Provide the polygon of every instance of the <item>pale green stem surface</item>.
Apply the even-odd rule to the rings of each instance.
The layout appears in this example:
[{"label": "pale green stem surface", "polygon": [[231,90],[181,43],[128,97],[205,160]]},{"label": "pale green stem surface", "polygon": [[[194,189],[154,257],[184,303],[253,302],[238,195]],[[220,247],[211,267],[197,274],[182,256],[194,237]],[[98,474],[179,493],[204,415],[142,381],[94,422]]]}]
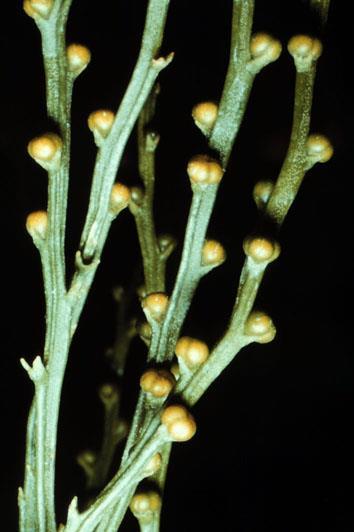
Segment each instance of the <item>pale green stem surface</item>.
[{"label": "pale green stem surface", "polygon": [[135,492],[137,486],[140,481],[139,480],[133,483],[129,490],[119,496],[117,502],[107,514],[103,518],[97,528],[97,532],[116,532],[119,528],[123,520],[126,513],[127,508]]},{"label": "pale green stem surface", "polygon": [[[62,331],[57,325],[62,321],[61,310],[65,293],[65,269],[64,246],[68,181],[70,140],[70,108],[71,92],[69,92],[66,74],[65,27],[71,0],[55,2],[52,12],[48,20],[39,20],[38,25],[42,39],[42,49],[46,78],[48,116],[58,123],[63,142],[60,169],[49,174],[48,198],[48,224],[45,248],[41,254],[42,258],[46,304],[46,320],[47,326],[44,353],[44,360],[53,368],[60,366],[63,344],[65,350],[65,337],[62,343],[59,335]],[[36,424],[41,423],[41,430],[37,425],[36,456],[37,467],[44,473],[36,478],[36,494],[43,499],[37,501],[37,515],[27,518],[40,529],[55,530],[54,479],[57,419],[56,412],[59,408],[61,379],[49,372],[45,390],[40,390],[41,420],[36,414]],[[28,500],[34,496],[25,489],[25,498]],[[35,399],[36,411],[39,406],[36,388]],[[59,388],[59,396],[53,392],[53,385]],[[41,442],[37,439],[39,430],[43,432]],[[26,461],[31,460],[27,452]],[[42,444],[46,447],[43,453]],[[42,515],[45,510],[45,519]]]},{"label": "pale green stem surface", "polygon": [[230,56],[229,64],[222,95],[219,106],[217,119],[209,138],[209,143],[210,147],[218,152],[222,163],[225,169],[227,164],[234,142],[242,121],[247,104],[254,77],[254,75],[247,70],[247,64],[250,59],[250,40],[253,20],[254,0],[233,0],[232,30]]},{"label": "pale green stem surface", "polygon": [[202,275],[202,250],[205,240],[206,233],[216,196],[218,185],[193,185],[193,197],[187,224],[181,260],[174,288],[168,306],[167,312],[160,331],[157,348],[149,349],[148,360],[159,362],[167,361],[173,358],[175,345],[185,318],[190,306],[193,295]]},{"label": "pale green stem surface", "polygon": [[292,131],[288,151],[281,170],[270,197],[265,210],[267,216],[278,226],[282,224],[295,198],[307,170],[306,143],[309,134],[313,91],[316,69],[316,65],[314,62],[307,72],[298,72],[296,76],[295,95]]},{"label": "pale green stem surface", "polygon": [[160,448],[166,441],[166,432],[163,426],[160,426],[159,416],[155,416],[151,423],[148,433],[144,437],[140,445],[137,446],[123,470],[119,471],[86,511],[80,514],[76,510],[75,499],[69,508],[68,519],[64,532],[89,532],[95,529],[105,512],[111,510],[113,505],[124,492],[130,491],[130,488],[136,484],[137,479],[141,478],[141,472],[144,466],[148,461]]},{"label": "pale green stem surface", "polygon": [[100,239],[100,229],[104,224],[104,220],[107,214],[110,195],[122,154],[131,131],[160,71],[169,64],[173,57],[155,59],[161,44],[167,12],[170,0],[150,0],[148,7],[140,54],[130,82],[117,113],[116,117],[109,135],[100,149],[100,155],[94,171],[92,189],[86,221],[81,240],[81,249],[84,260],[89,262],[94,257],[97,244]]},{"label": "pale green stem surface", "polygon": [[253,307],[259,287],[261,283],[266,266],[264,265],[255,265],[250,259],[246,259],[245,265],[242,270],[235,303],[231,314],[231,318],[226,332],[214,348],[211,353],[208,359],[196,372],[186,387],[177,385],[176,393],[180,393],[186,403],[191,406],[195,404],[205,392],[212,383],[230,363],[244,346],[250,343],[253,340],[244,335],[244,327],[247,319]]}]

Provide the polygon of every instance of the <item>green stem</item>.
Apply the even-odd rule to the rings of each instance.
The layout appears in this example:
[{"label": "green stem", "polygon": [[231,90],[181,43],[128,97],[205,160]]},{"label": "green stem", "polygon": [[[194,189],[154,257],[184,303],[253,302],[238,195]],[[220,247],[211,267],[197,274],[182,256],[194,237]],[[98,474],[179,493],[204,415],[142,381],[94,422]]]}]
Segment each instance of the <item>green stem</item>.
[{"label": "green stem", "polygon": [[[43,268],[46,304],[46,321],[47,325],[44,352],[44,359],[48,366],[57,369],[60,364],[52,359],[65,357],[65,339],[58,338],[58,325],[62,320],[61,310],[65,293],[65,266],[64,247],[69,166],[70,138],[70,111],[71,91],[67,82],[66,66],[65,33],[66,21],[72,0],[65,0],[54,4],[49,20],[38,19],[37,23],[42,37],[42,49],[46,79],[48,116],[58,123],[63,143],[60,169],[56,172],[51,172],[49,176],[48,195],[48,224],[45,248],[41,254]],[[42,452],[44,452],[44,473],[41,468],[36,479],[36,492],[45,498],[45,502],[38,502],[37,516],[33,513],[29,518],[30,526],[40,530],[55,530],[54,479],[57,415],[59,408],[59,401],[51,386],[59,380],[59,391],[61,387],[61,378],[57,374],[49,375],[45,391],[36,389],[34,402],[43,414],[41,418],[36,418],[37,427],[36,450],[31,460],[28,452],[26,460],[30,458],[30,463],[26,462],[26,478],[33,466],[33,459],[38,464],[43,462]],[[25,498],[28,502],[33,495],[25,488]],[[25,511],[32,511],[29,504]],[[43,435],[38,439],[38,431]]]},{"label": "green stem", "polygon": [[132,422],[131,427],[125,447],[122,458],[121,462],[121,466],[124,466],[130,454],[131,450],[133,446],[136,442],[140,435],[140,429],[142,425],[144,417],[145,411],[145,396],[144,392],[140,391]]},{"label": "green stem", "polygon": [[77,511],[76,506],[72,504],[69,509],[67,526],[64,528],[65,532],[91,532],[99,523],[107,511],[110,512],[115,501],[126,493],[136,484],[136,479],[141,478],[141,472],[146,463],[160,448],[166,442],[166,435],[164,427],[160,427],[160,421],[157,415],[150,424],[149,431],[143,439],[140,445],[135,449],[126,465],[121,471],[117,473],[92,504],[86,511],[80,514]]},{"label": "green stem", "polygon": [[81,249],[85,261],[91,261],[95,254],[97,243],[100,239],[100,229],[104,224],[104,220],[107,214],[110,195],[112,187],[122,154],[131,131],[160,71],[169,64],[173,57],[155,59],[162,41],[165,22],[169,4],[169,0],[149,0],[145,25],[139,57],[130,82],[120,106],[110,133],[100,150],[100,163],[95,166],[91,196],[86,221],[81,240]]},{"label": "green stem", "polygon": [[60,302],[57,311],[58,320],[51,346],[51,355],[46,366],[48,374],[46,389],[46,398],[45,412],[46,416],[45,431],[45,477],[44,481],[46,500],[47,531],[56,531],[55,516],[55,474],[57,433],[61,393],[65,369],[67,361],[70,343],[69,327],[70,323],[70,308],[65,299]]},{"label": "green stem", "polygon": [[45,389],[42,382],[36,385],[35,397],[36,415],[36,444],[37,448],[36,457],[36,485],[37,493],[36,498],[37,502],[38,528],[39,532],[46,532],[46,510],[44,502],[45,498],[43,493],[45,469],[45,436],[44,432],[45,422]]},{"label": "green stem", "polygon": [[326,24],[328,16],[328,13],[330,5],[330,0],[310,0],[311,7],[316,11],[318,12],[321,22],[323,28]]},{"label": "green stem", "polygon": [[202,250],[205,241],[205,237],[207,229],[217,193],[218,185],[207,185],[205,186],[194,186],[193,195],[185,236],[181,260],[174,288],[169,302],[168,309],[161,328],[157,348],[149,351],[149,360],[156,360],[156,362],[161,362],[173,359],[175,345],[186,315],[190,306],[193,295],[202,275],[203,270],[201,266]]},{"label": "green stem", "polygon": [[247,66],[250,59],[250,40],[253,20],[254,0],[233,0],[232,32],[229,64],[222,95],[219,106],[217,119],[209,138],[209,145],[219,153],[222,164],[226,167],[236,136],[240,127],[247,104],[250,92],[255,75],[248,71]]},{"label": "green stem", "polygon": [[20,491],[19,495],[20,509],[20,532],[25,532],[30,529],[29,527],[33,526],[32,519],[35,519],[37,509],[36,506],[36,497],[32,495],[37,493],[37,486],[34,472],[36,461],[36,435],[35,431],[36,419],[36,410],[35,399],[30,408],[27,424],[26,441],[25,474],[24,489]]},{"label": "green stem", "polygon": [[[112,347],[108,349],[106,353],[111,365],[120,380],[123,377],[127,358],[132,340],[136,335],[136,321],[133,317],[129,319],[128,312],[133,297],[136,293],[136,283],[132,282],[130,287],[126,290],[122,287],[116,287],[114,290],[114,297],[117,303],[116,320],[116,334],[114,343]],[[119,297],[115,294],[120,291]]]},{"label": "green stem", "polygon": [[132,210],[135,218],[143,261],[146,293],[156,292],[165,290],[164,265],[160,258],[160,252],[157,240],[154,221],[153,209],[155,178],[155,154],[159,139],[159,135],[154,131],[147,129],[154,115],[158,88],[155,86],[145,104],[139,117],[137,130],[138,134],[138,151],[139,173],[145,187],[142,205]]},{"label": "green stem", "polygon": [[97,532],[116,532],[119,528],[123,520],[130,502],[136,490],[139,481],[136,482],[131,485],[133,486],[122,495],[120,495],[119,500],[109,513],[102,520],[97,528]]},{"label": "green stem", "polygon": [[[152,480],[154,480],[157,486],[163,503],[163,497],[166,480],[168,467],[172,448],[172,443],[168,442],[161,448],[160,452],[162,460],[161,461],[161,465],[158,471],[154,475]],[[162,506],[156,511],[156,517],[151,524],[151,532],[159,532],[160,528],[160,521]]]},{"label": "green stem", "polygon": [[265,269],[265,265],[255,265],[250,259],[246,259],[241,275],[235,303],[233,308],[229,325],[226,332],[213,350],[208,359],[195,374],[184,389],[180,389],[177,383],[176,393],[180,393],[187,404],[194,405],[204,393],[211,384],[229,364],[244,346],[250,343],[250,339],[244,336],[244,327],[247,319],[253,307],[256,296],[264,274]]},{"label": "green stem", "polygon": [[153,517],[152,521],[147,523],[143,522],[139,522],[140,532],[159,532],[160,528],[160,511],[155,511]]},{"label": "green stem", "polygon": [[296,78],[293,122],[291,136],[287,154],[278,178],[266,207],[266,216],[270,218],[277,226],[281,226],[295,198],[307,170],[306,165],[307,160],[306,153],[306,143],[309,133],[313,92],[316,69],[316,65],[314,62],[307,72],[297,72]]},{"label": "green stem", "polygon": [[102,488],[106,482],[117,444],[117,440],[114,436],[114,434],[118,420],[119,404],[119,398],[117,392],[117,400],[114,400],[104,405],[104,426],[102,444],[99,454],[93,468],[93,474],[88,480],[88,487],[97,488]]}]

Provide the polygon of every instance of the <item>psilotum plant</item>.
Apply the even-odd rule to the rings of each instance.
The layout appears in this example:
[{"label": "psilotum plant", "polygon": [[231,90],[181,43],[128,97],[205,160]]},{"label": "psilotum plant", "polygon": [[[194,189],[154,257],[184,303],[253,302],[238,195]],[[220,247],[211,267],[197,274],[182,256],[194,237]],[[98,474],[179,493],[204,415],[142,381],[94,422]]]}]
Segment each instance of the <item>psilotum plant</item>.
[{"label": "psilotum plant", "polygon": [[[329,0],[301,2],[304,11],[317,22],[318,32],[304,32],[302,27],[285,42],[272,31],[268,17],[266,30],[254,28],[254,13],[266,3],[247,0],[220,2],[225,21],[217,33],[209,16],[210,27],[203,27],[207,39],[219,39],[229,58],[222,81],[218,62],[207,65],[211,89],[203,83],[194,87],[193,104],[184,109],[185,123],[192,133],[177,131],[171,116],[168,128],[159,129],[163,104],[169,98],[172,110],[179,88],[169,97],[164,87],[169,72],[178,67],[178,50],[165,50],[175,23],[183,40],[183,21],[172,18],[179,2],[164,0],[143,1],[145,12],[141,37],[138,27],[135,36],[141,47],[126,90],[117,95],[115,105],[107,105],[105,80],[102,71],[94,89],[96,102],[103,101],[87,115],[87,123],[72,120],[71,103],[79,76],[80,98],[93,89],[84,79],[95,62],[95,51],[79,41],[72,32],[67,40],[66,27],[70,28],[70,9],[86,3],[81,0],[25,0],[22,8],[40,32],[46,91],[47,129],[30,139],[27,146],[33,173],[48,179],[47,202],[27,215],[26,226],[41,259],[45,308],[45,339],[40,354],[28,354],[20,361],[35,389],[28,417],[24,478],[18,493],[20,531],[111,532],[131,526],[144,532],[158,532],[163,501],[174,481],[172,474],[167,474],[172,447],[182,447],[186,484],[189,474],[188,441],[198,439],[198,404],[208,401],[208,390],[243,349],[247,355],[249,344],[266,344],[275,340],[276,327],[264,301],[258,305],[259,291],[266,271],[282,254],[282,225],[292,207],[304,177],[318,163],[326,163],[334,152],[330,140],[310,122],[316,72],[324,48],[322,40],[329,8]],[[102,378],[97,392],[104,417],[96,424],[103,429],[73,456],[72,464],[85,480],[85,487],[71,489],[65,511],[56,512],[58,490],[56,456],[62,441],[70,439],[58,425],[61,402],[66,400],[64,382],[71,370],[71,345],[80,328],[80,319],[98,270],[104,267],[107,237],[117,256],[117,275],[112,288],[116,309],[116,336],[107,340],[111,345],[97,372],[110,378]],[[289,131],[283,136],[289,140],[278,173],[252,176],[252,187],[243,189],[245,203],[251,202],[253,220],[242,236],[237,229],[241,212],[223,213],[230,227],[223,244],[223,223],[213,227],[213,211],[222,212],[226,189],[231,195],[238,178],[233,161],[238,159],[236,140],[259,77],[263,84],[280,59],[294,78],[294,101],[289,110]],[[82,192],[79,202],[85,213],[76,246],[70,236],[78,231],[67,211],[80,167],[70,164],[80,143],[71,144],[72,124],[79,130],[73,136],[91,132],[92,174],[81,181]],[[207,288],[214,278],[221,282],[230,256],[233,279],[226,288],[228,315],[226,319],[216,311],[219,291]],[[201,529],[191,524],[179,489],[168,507],[174,506],[179,514],[186,512],[184,530]],[[117,48],[108,51],[112,70],[119,54],[132,54],[116,34]],[[229,433],[237,442],[232,423],[238,395],[233,404],[226,401],[222,408],[230,422]],[[134,228],[129,246],[121,244],[120,224]],[[167,219],[170,211],[176,226],[176,236],[166,230],[160,220]],[[191,8],[190,15],[195,32],[201,31],[198,11]],[[174,162],[183,143],[186,156],[177,172]],[[210,420],[217,435],[219,421],[210,405]],[[183,206],[172,198],[175,190],[183,190]],[[250,160],[257,157],[257,144],[253,144],[247,153]],[[124,394],[137,400],[134,408],[127,407]],[[215,444],[215,463],[222,454],[224,446]],[[173,134],[173,150],[169,149],[163,138]],[[201,42],[196,53],[188,51],[198,65]],[[198,292],[205,288],[207,296],[198,304]],[[221,487],[211,484],[206,489],[217,494]],[[162,173],[159,159],[169,160]],[[199,311],[207,317],[202,324],[197,317]],[[207,8],[217,13],[219,2]],[[207,512],[207,508],[197,507],[194,512]],[[273,101],[269,97],[264,106],[275,105]],[[106,9],[103,2],[94,9]],[[81,159],[91,158],[81,151]],[[94,325],[100,327],[100,315]]]}]

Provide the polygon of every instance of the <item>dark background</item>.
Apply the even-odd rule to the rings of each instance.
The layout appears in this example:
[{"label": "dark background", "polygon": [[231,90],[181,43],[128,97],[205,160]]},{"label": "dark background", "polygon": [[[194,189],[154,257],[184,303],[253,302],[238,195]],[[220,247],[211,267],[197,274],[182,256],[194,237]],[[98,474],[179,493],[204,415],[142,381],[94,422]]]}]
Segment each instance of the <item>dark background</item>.
[{"label": "dark background", "polygon": [[[174,445],[162,518],[162,529],[168,532],[223,529],[236,532],[352,531],[354,527],[353,489],[354,461],[353,455],[354,365],[352,349],[352,229],[351,160],[349,74],[353,67],[352,38],[348,32],[346,2],[332,1],[323,55],[318,68],[311,129],[330,136],[336,152],[330,163],[316,166],[308,175],[281,231],[282,256],[269,270],[259,293],[258,305],[271,313],[279,333],[270,345],[252,345],[243,351],[194,409],[199,431],[190,443]],[[12,2],[1,29],[1,229],[2,296],[1,345],[1,530],[16,530],[16,488],[22,483],[26,418],[33,389],[18,360],[22,356],[30,360],[43,349],[44,307],[39,257],[23,226],[30,211],[46,208],[46,174],[27,157],[26,142],[50,127],[46,118],[39,34],[32,20],[22,12],[21,2]],[[280,60],[264,69],[256,79],[244,120],[210,225],[209,236],[222,240],[228,253],[228,261],[202,281],[183,331],[214,343],[226,326],[243,258],[241,240],[254,226],[257,214],[250,194],[257,179],[276,178],[286,151],[291,124],[294,80],[294,69],[285,44],[292,34],[307,31],[316,33],[318,27],[304,0],[257,0],[254,29],[268,31],[281,40],[285,48]],[[175,51],[175,60],[162,74],[156,125],[162,135],[157,155],[156,223],[160,231],[174,233],[181,243],[191,196],[185,169],[189,156],[206,150],[204,138],[195,127],[189,113],[196,102],[220,97],[229,52],[231,0],[206,3],[202,0],[172,0],[162,52]],[[58,516],[64,521],[67,504],[75,493],[83,494],[84,478],[74,458],[82,448],[99,446],[102,414],[96,391],[98,384],[115,378],[103,354],[114,339],[114,304],[111,294],[114,284],[127,283],[140,257],[132,217],[126,211],[113,226],[99,270],[73,344],[63,393],[58,452]],[[92,62],[76,83],[73,101],[73,149],[68,228],[68,267],[70,272],[85,214],[95,150],[85,119],[95,108],[117,108],[128,81],[138,52],[146,5],[142,0],[89,2],[74,0],[68,27],[68,42],[83,42],[92,50]],[[134,137],[128,145],[118,176],[129,185],[138,184]],[[135,380],[146,350],[139,338],[133,343],[129,371]],[[137,380],[125,387],[124,413],[129,416],[137,391]],[[169,266],[169,291],[178,264],[179,248]],[[136,524],[130,516],[126,530],[136,530]]]}]

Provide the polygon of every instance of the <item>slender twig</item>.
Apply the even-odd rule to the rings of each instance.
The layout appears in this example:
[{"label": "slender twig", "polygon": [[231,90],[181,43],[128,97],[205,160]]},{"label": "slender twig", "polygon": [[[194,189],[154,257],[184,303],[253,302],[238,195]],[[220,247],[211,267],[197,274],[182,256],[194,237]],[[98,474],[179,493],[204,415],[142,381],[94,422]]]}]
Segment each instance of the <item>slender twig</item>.
[{"label": "slender twig", "polygon": [[181,260],[173,291],[169,303],[167,312],[160,332],[158,344],[156,351],[153,346],[149,351],[148,359],[158,362],[169,360],[173,358],[175,344],[190,306],[192,297],[199,282],[203,275],[202,262],[202,250],[209,221],[213,208],[216,196],[218,185],[199,186],[193,186],[193,197],[187,224]]},{"label": "slender twig", "polygon": [[[49,172],[48,199],[48,226],[46,234],[46,249],[42,256],[46,304],[46,320],[47,326],[44,353],[44,359],[48,364],[48,379],[45,392],[41,393],[41,404],[45,411],[41,426],[45,434],[42,439],[45,443],[45,478],[36,478],[37,494],[41,489],[45,500],[42,504],[46,513],[45,524],[39,525],[43,518],[37,514],[38,526],[45,526],[50,530],[55,530],[54,489],[54,472],[57,418],[56,412],[58,408],[61,387],[60,368],[67,346],[65,335],[60,337],[65,327],[64,313],[65,278],[64,238],[65,230],[68,181],[70,133],[70,105],[71,93],[66,74],[65,27],[71,0],[60,2],[56,0],[48,19],[40,17],[35,18],[42,37],[42,48],[46,77],[47,99],[47,113],[58,124],[62,139],[60,166]],[[36,455],[38,460],[42,444],[36,439]],[[30,500],[32,493],[25,492],[26,499]],[[45,488],[39,486],[40,481],[44,482]],[[38,401],[35,390],[35,403]]]},{"label": "slender twig", "polygon": [[92,468],[92,473],[88,479],[87,487],[98,488],[102,488],[106,482],[117,444],[119,440],[116,433],[119,421],[118,417],[120,401],[120,393],[117,387],[112,384],[103,384],[99,390],[99,395],[104,407],[104,425],[102,442],[100,451],[97,456]]},{"label": "slender twig", "polygon": [[314,84],[316,69],[315,63],[313,63],[307,72],[297,72],[296,78],[294,108],[293,123],[288,151],[278,178],[266,207],[266,215],[280,227],[296,196],[306,172],[306,142],[309,134],[311,110]]},{"label": "slender twig", "polygon": [[[159,470],[154,474],[152,479],[156,484],[161,498],[161,502],[163,503],[163,499],[164,491],[167,475],[168,466],[172,448],[172,443],[168,442],[162,447],[160,451],[161,459],[161,464]],[[161,506],[155,511],[154,518],[151,524],[150,532],[159,532],[160,528],[160,521],[161,517],[162,503]]]},{"label": "slender twig", "polygon": [[123,377],[127,358],[131,342],[137,333],[136,324],[136,319],[128,315],[133,297],[136,293],[137,282],[136,281],[136,274],[131,282],[131,285],[126,289],[122,286],[118,286],[113,289],[113,296],[116,303],[116,333],[113,345],[107,350],[106,354],[110,361],[111,365],[120,380]]},{"label": "slender twig", "polygon": [[136,447],[126,465],[111,481],[87,510],[80,514],[77,511],[75,498],[69,508],[67,524],[64,528],[65,532],[89,532],[95,529],[95,528],[102,518],[105,512],[109,511],[119,496],[130,490],[131,487],[136,485],[137,479],[141,479],[141,472],[144,466],[148,461],[160,448],[165,443],[167,438],[165,428],[160,425],[159,415],[156,415],[150,424],[150,430],[144,437],[140,445]]},{"label": "slender twig", "polygon": [[188,405],[194,405],[204,393],[210,385],[221,373],[229,364],[243,347],[251,341],[244,333],[244,329],[245,323],[253,307],[255,299],[265,271],[265,265],[255,265],[248,257],[241,274],[236,300],[232,311],[229,325],[226,332],[212,351],[208,360],[204,363],[187,384],[187,386],[181,389],[177,384],[176,393],[180,393]]},{"label": "slender twig", "polygon": [[250,40],[253,18],[254,0],[233,0],[232,30],[230,56],[229,64],[218,112],[218,116],[209,138],[209,145],[219,153],[221,161],[225,167],[229,158],[234,141],[242,121],[254,77],[254,74],[248,71],[247,64],[250,60]]},{"label": "slender twig", "polygon": [[311,7],[316,11],[318,12],[321,22],[323,28],[326,24],[328,16],[328,13],[330,5],[330,0],[310,0]]},{"label": "slender twig", "polygon": [[124,493],[125,494],[120,494],[116,504],[112,507],[111,511],[106,514],[101,521],[100,524],[97,528],[97,532],[116,532],[121,524],[123,520],[128,506],[135,492],[137,486],[140,480],[140,479],[132,484],[131,488]]},{"label": "slender twig", "polygon": [[148,128],[155,113],[156,99],[160,88],[156,85],[152,90],[139,117],[137,130],[138,136],[138,152],[139,170],[140,176],[144,184],[144,190],[141,200],[137,205],[133,200],[130,208],[135,218],[143,262],[145,285],[146,293],[165,291],[164,266],[164,262],[161,258],[161,254],[156,234],[154,220],[153,209],[155,178],[155,153],[159,140],[159,136],[157,132]]},{"label": "slender twig", "polygon": [[100,150],[99,156],[94,171],[92,189],[86,221],[81,240],[81,249],[85,262],[91,261],[95,255],[98,242],[102,239],[100,233],[107,215],[110,194],[120,160],[128,138],[144,103],[150,92],[160,71],[168,65],[172,59],[173,54],[165,58],[156,58],[162,39],[165,21],[170,0],[150,0],[148,7],[141,49],[137,63],[129,85],[118,111],[110,133]]}]

